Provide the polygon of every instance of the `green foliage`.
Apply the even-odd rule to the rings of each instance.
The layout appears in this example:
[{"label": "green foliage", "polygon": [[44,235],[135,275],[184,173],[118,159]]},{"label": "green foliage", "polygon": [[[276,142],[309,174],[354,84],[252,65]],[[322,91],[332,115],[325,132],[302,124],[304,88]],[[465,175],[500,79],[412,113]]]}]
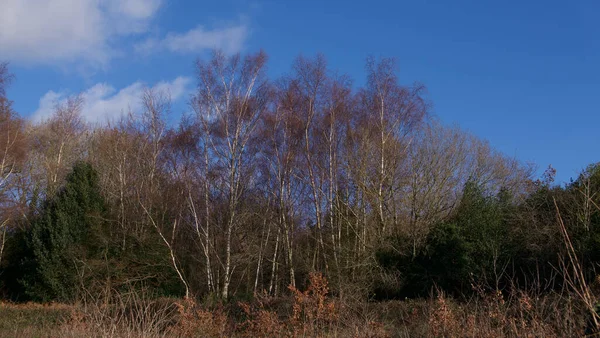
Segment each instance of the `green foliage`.
[{"label": "green foliage", "polygon": [[501,271],[499,271],[507,262],[510,255],[508,251],[508,231],[505,220],[511,208],[510,197],[503,189],[497,196],[484,196],[480,188],[469,182],[465,188],[463,197],[454,221],[458,226],[460,234],[464,237],[468,247],[470,262],[469,270],[473,275],[476,282],[489,284],[496,281],[494,280]]},{"label": "green foliage", "polygon": [[[569,219],[571,226],[569,230],[573,238],[574,245],[577,251],[579,251],[586,266],[593,268],[600,262],[600,163],[596,163],[588,166],[579,176],[577,180],[573,182],[566,188],[570,195],[569,204],[562,209],[567,210]],[[591,278],[595,277],[595,271],[588,271]]]},{"label": "green foliage", "polygon": [[156,296],[183,296],[185,291],[170,263],[168,250],[155,232],[149,232],[143,237],[128,236],[125,241],[125,246],[114,237],[108,238],[113,240],[108,245],[113,253],[104,259],[96,260],[97,268],[93,271],[94,275],[88,277],[87,285],[100,282],[109,282],[112,287],[125,292],[130,288],[149,290]]},{"label": "green foliage", "polygon": [[402,284],[397,294],[404,297],[424,296],[435,287],[454,294],[463,295],[471,292],[471,283],[492,287],[496,287],[504,268],[511,258],[510,245],[505,218],[512,207],[509,195],[503,190],[496,196],[485,196],[482,191],[476,184],[470,182],[465,185],[462,199],[455,215],[447,221],[435,225],[427,238],[426,245],[413,257],[401,248],[406,239],[399,237],[395,239],[394,250],[380,250],[376,256],[380,265],[389,271],[398,270],[402,277]]},{"label": "green foliage", "polygon": [[467,295],[472,292],[472,285],[489,289],[503,289],[507,287],[529,287],[533,280],[539,288],[559,288],[564,282],[556,270],[565,254],[564,244],[557,223],[557,205],[561,217],[566,224],[572,242],[584,267],[586,277],[591,280],[597,276],[596,268],[600,262],[600,209],[595,205],[600,205],[600,166],[594,165],[589,167],[572,183],[564,187],[552,186],[548,183],[540,184],[522,203],[515,203],[505,189],[494,196],[488,196],[475,184],[470,182],[465,185],[461,201],[452,217],[434,226],[423,245],[415,255],[410,254],[411,249],[407,245],[409,239],[398,237],[391,240],[391,249],[379,250],[376,256],[381,267],[389,273],[396,271],[401,277],[399,284],[380,286],[376,291],[387,297],[403,297],[426,296],[434,287],[458,296]]},{"label": "green foliage", "polygon": [[105,222],[104,216],[106,211],[104,201],[100,193],[97,174],[90,164],[82,162],[75,165],[72,171],[67,177],[65,186],[54,197],[50,197],[43,203],[40,215],[33,220],[25,241],[27,251],[23,263],[25,274],[22,283],[27,294],[34,300],[47,301],[55,300],[60,301],[68,301],[73,299],[80,284],[81,278],[86,272],[86,262],[89,257],[101,255],[104,247],[99,235]]},{"label": "green foliage", "polygon": [[167,249],[154,229],[136,234],[128,233],[123,227],[117,227],[109,220],[115,218],[99,191],[97,172],[87,163],[76,163],[64,186],[55,196],[50,196],[41,204],[38,214],[29,216],[30,221],[19,225],[8,235],[0,278],[0,291],[8,298],[18,301],[74,301],[82,289],[94,293],[107,287],[126,292],[132,288],[150,290],[157,296],[181,296],[184,291],[178,278],[172,268]]}]

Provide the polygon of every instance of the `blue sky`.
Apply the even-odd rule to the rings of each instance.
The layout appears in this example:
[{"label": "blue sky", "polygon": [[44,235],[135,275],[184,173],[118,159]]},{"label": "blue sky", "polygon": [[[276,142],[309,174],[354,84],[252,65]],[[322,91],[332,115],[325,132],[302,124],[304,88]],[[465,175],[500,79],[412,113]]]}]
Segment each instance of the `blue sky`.
[{"label": "blue sky", "polygon": [[549,163],[556,168],[558,181],[567,181],[586,165],[600,160],[596,149],[600,142],[600,109],[597,101],[600,91],[600,3],[595,1],[382,1],[254,1],[234,0],[208,1],[170,0],[4,0],[0,14],[0,59],[9,61],[17,79],[9,92],[18,112],[29,118],[40,118],[47,114],[53,103],[78,92],[84,92],[88,103],[86,117],[94,121],[127,108],[135,109],[139,102],[136,97],[144,85],[168,88],[174,97],[176,113],[186,110],[185,102],[194,85],[193,61],[216,46],[230,52],[252,52],[262,48],[270,55],[269,72],[274,78],[288,71],[293,60],[299,54],[310,56],[320,52],[326,56],[332,69],[350,75],[358,86],[364,82],[364,61],[368,55],[396,57],[398,61],[400,81],[407,84],[417,81],[427,85],[434,114],[447,124],[455,124],[489,141],[496,148],[523,161],[538,164],[540,174]]}]

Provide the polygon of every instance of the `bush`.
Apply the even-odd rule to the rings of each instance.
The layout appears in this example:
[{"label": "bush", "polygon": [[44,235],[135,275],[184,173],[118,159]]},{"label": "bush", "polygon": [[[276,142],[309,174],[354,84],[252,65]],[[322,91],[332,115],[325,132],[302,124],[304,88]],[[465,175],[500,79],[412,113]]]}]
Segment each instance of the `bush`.
[{"label": "bush", "polygon": [[502,275],[500,269],[507,264],[511,257],[511,244],[507,238],[508,229],[504,218],[511,208],[510,197],[503,190],[496,196],[485,197],[480,188],[473,183],[466,183],[463,196],[455,214],[447,221],[436,224],[428,235],[424,246],[414,255],[402,244],[408,240],[400,236],[392,239],[391,249],[379,250],[375,256],[388,275],[398,271],[400,278],[396,291],[389,288],[395,285],[381,285],[375,291],[377,298],[391,298],[425,296],[435,287],[454,295],[463,295],[471,293],[471,283],[481,284],[493,289],[498,287]]}]

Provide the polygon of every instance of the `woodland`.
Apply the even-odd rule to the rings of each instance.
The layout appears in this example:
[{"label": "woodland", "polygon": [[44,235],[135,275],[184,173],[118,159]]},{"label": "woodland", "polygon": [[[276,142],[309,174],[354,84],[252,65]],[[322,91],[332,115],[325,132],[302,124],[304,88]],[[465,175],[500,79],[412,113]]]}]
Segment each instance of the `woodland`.
[{"label": "woodland", "polygon": [[0,336],[147,337],[305,337],[562,337],[593,336],[600,327],[598,300],[600,283],[596,270],[600,261],[600,165],[592,162],[567,184],[555,184],[555,170],[550,166],[537,178],[538,168],[496,150],[488,142],[456,126],[447,126],[435,115],[424,84],[402,84],[393,58],[368,58],[361,84],[337,71],[322,55],[297,58],[285,74],[275,79],[267,76],[268,59],[265,52],[231,55],[216,51],[190,65],[196,85],[184,112],[174,111],[169,92],[148,88],[140,98],[142,111],[124,111],[119,119],[93,124],[83,119],[84,97],[76,95],[56,104],[52,117],[34,122],[15,112],[7,90],[14,78],[7,63],[0,63],[0,241]]}]

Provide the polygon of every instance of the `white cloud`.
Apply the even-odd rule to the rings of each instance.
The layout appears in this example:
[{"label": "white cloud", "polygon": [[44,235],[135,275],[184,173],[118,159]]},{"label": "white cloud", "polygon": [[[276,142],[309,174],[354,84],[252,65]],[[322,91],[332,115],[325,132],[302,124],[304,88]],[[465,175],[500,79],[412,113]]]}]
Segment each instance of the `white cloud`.
[{"label": "white cloud", "polygon": [[147,31],[150,22],[160,8],[163,0],[2,0],[0,7],[0,59],[7,59],[15,63],[46,64],[77,61],[98,66],[105,65],[117,53],[113,44],[116,38]]},{"label": "white cloud", "polygon": [[[81,94],[84,101],[82,112],[83,118],[87,121],[93,123],[102,123],[113,120],[130,111],[137,113],[142,109],[141,95],[146,87],[142,82],[136,82],[118,91],[113,87],[104,83],[100,83],[93,86]],[[33,122],[40,122],[51,116],[57,103],[65,103],[69,93],[49,91],[39,100],[39,107],[32,117]],[[182,98],[189,90],[191,79],[186,77],[179,77],[169,82],[159,82],[152,87],[155,91],[170,94],[172,102]]]},{"label": "white cloud", "polygon": [[214,48],[222,50],[227,53],[233,53],[237,52],[241,49],[248,34],[248,28],[244,25],[236,25],[219,29],[207,30],[203,26],[199,26],[185,33],[168,33],[163,39],[149,39],[136,45],[135,49],[139,52],[147,53],[155,51],[166,50],[178,53],[195,53]]},{"label": "white cloud", "polygon": [[141,19],[145,19],[150,18],[154,15],[159,8],[162,2],[161,0],[110,0],[109,3],[110,9],[115,13],[122,13],[133,18]]}]

